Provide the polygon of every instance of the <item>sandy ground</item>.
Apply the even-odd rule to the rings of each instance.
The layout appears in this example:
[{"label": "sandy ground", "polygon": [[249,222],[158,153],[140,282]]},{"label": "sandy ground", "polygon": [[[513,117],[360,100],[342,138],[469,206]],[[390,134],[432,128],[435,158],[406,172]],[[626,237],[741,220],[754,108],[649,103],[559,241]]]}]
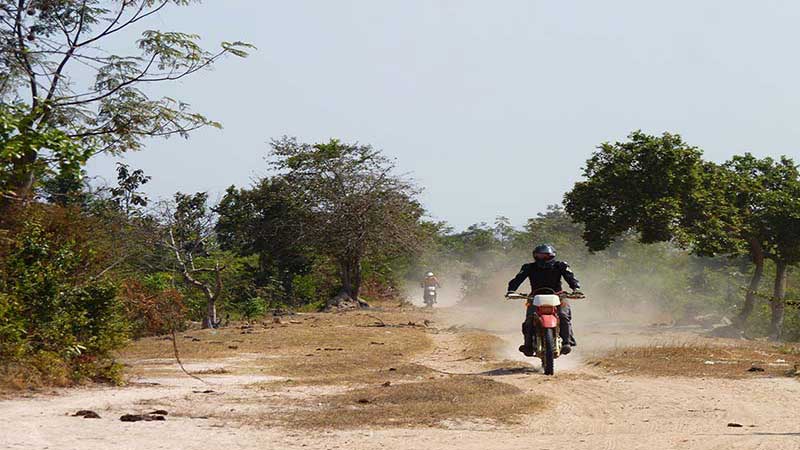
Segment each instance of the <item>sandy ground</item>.
[{"label": "sandy ground", "polygon": [[[202,411],[243,408],[235,399],[247,395],[252,383],[274,379],[266,375],[207,375],[208,385],[179,374],[144,377],[124,388],[105,387],[63,390],[54,395],[38,395],[0,402],[0,448],[7,449],[237,449],[241,448],[372,449],[493,449],[526,448],[549,449],[743,449],[800,450],[800,382],[790,378],[716,379],[678,378],[647,378],[626,374],[610,374],[584,364],[587,354],[599,352],[622,336],[634,335],[639,342],[692,339],[691,335],[634,332],[606,324],[582,329],[580,351],[557,361],[557,376],[545,377],[536,370],[484,370],[486,361],[458,358],[462,349],[461,328],[440,326],[429,333],[434,343],[432,350],[415,357],[414,361],[445,373],[474,373],[517,386],[525,392],[542,393],[549,407],[515,425],[498,425],[488,421],[448,422],[432,428],[369,428],[341,431],[312,430],[302,431],[244,424],[231,420],[205,418]],[[188,399],[197,405],[197,416],[168,416],[166,421],[125,423],[118,420],[121,414],[147,412],[154,405],[172,399]],[[518,337],[507,328],[484,322],[483,326],[508,342],[495,358],[498,364],[509,358],[520,359],[512,350]],[[470,325],[477,316],[462,312],[450,316],[449,322]],[[98,412],[102,419],[84,419],[69,416],[82,408]],[[325,395],[325,388],[308,387],[305,396]],[[216,367],[220,362],[209,364],[197,360],[191,368]],[[251,358],[245,356],[237,361],[223,363],[247,365]],[[270,411],[270,401],[265,399],[264,411]],[[281,392],[275,392],[275,402],[281,401]],[[728,423],[738,423],[742,427],[729,427]],[[214,390],[206,395],[195,391]]]}]

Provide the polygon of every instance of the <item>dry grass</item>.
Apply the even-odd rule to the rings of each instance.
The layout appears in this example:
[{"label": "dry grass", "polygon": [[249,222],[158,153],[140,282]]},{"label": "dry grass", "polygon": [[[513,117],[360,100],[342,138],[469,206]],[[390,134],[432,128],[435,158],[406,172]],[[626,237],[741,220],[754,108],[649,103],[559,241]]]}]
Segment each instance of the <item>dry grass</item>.
[{"label": "dry grass", "polygon": [[461,354],[463,358],[468,359],[481,361],[488,360],[495,360],[497,356],[500,352],[504,344],[503,340],[497,336],[484,331],[470,330],[458,335],[460,342],[463,346]]},{"label": "dry grass", "polygon": [[[266,321],[218,330],[195,330],[177,335],[181,358],[187,365],[206,362],[224,362],[226,371],[233,374],[257,373],[291,378],[295,383],[316,384],[338,384],[381,379],[380,371],[392,368],[422,374],[422,369],[407,365],[407,361],[415,355],[431,347],[423,316],[414,310],[393,310],[382,312],[357,312],[330,314],[306,314],[281,318],[279,323]],[[155,375],[162,367],[164,372],[175,372],[172,343],[167,337],[144,339],[134,342],[119,355],[132,368],[128,372],[137,375]]]},{"label": "dry grass", "polygon": [[317,428],[352,428],[389,426],[393,427],[414,426],[436,426],[451,420],[488,420],[500,424],[516,423],[525,415],[541,410],[546,405],[542,397],[523,393],[518,387],[477,376],[453,376],[444,378],[360,389],[316,399],[313,404],[306,404],[304,408],[297,408],[277,417],[278,423],[285,426],[302,429]]},{"label": "dry grass", "polygon": [[615,372],[658,377],[667,376],[678,376],[739,379],[743,378],[785,376],[789,375],[793,368],[800,364],[800,354],[785,351],[780,347],[764,343],[720,340],[706,343],[655,345],[617,349],[601,357],[593,359],[588,363]]},{"label": "dry grass", "polygon": [[[312,314],[283,318],[280,324],[266,321],[252,327],[209,331],[193,331],[179,337],[182,357],[189,366],[222,365],[229,374],[248,370],[267,375],[280,376],[280,380],[249,384],[244,393],[218,394],[228,407],[220,408],[210,405],[199,411],[194,394],[183,398],[161,399],[149,406],[166,408],[176,416],[200,415],[249,424],[279,426],[298,429],[424,426],[439,426],[453,420],[465,420],[504,424],[513,422],[544,407],[543,398],[525,393],[516,387],[481,376],[447,375],[418,363],[421,354],[432,348],[430,321],[432,313],[411,309],[387,309],[383,311],[355,312],[340,314]],[[154,338],[135,343],[122,355],[138,370],[145,366],[150,373],[171,364],[171,341]],[[487,333],[469,331],[460,337],[461,357],[472,362],[479,360],[487,367],[497,362],[493,356],[503,341]],[[209,366],[204,372],[211,375],[217,370]]]}]

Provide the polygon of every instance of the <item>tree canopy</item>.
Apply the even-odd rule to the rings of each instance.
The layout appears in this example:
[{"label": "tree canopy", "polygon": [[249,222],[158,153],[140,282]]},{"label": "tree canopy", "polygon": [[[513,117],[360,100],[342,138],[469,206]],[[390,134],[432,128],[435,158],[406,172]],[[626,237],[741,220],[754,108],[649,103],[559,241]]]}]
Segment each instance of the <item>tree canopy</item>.
[{"label": "tree canopy", "polygon": [[3,165],[10,174],[9,189],[17,199],[27,197],[40,177],[40,167],[50,161],[76,161],[62,148],[53,148],[50,139],[40,143],[39,138],[54,130],[78,143],[83,153],[79,159],[85,161],[90,155],[104,152],[114,154],[140,149],[147,137],[187,136],[190,131],[206,126],[221,125],[191,110],[188,104],[169,97],[151,98],[146,89],[147,85],[182,79],[212,65],[225,55],[246,56],[250,45],[240,42],[223,42],[216,51],[205,50],[199,44],[199,35],[181,32],[146,29],[135,43],[135,51],[119,54],[108,51],[107,42],[143,24],[155,14],[168,6],[186,6],[196,2],[192,0],[0,0],[0,99],[4,105],[14,105],[14,114],[20,117],[17,132],[27,145]]}]

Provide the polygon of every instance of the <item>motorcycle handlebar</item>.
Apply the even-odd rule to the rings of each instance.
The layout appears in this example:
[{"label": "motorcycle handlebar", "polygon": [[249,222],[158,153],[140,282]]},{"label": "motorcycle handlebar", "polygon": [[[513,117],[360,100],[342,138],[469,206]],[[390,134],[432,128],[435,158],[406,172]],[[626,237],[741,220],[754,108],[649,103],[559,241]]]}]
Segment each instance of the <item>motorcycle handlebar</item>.
[{"label": "motorcycle handlebar", "polygon": [[[563,299],[584,299],[587,297],[582,293],[571,293],[562,291],[555,294],[556,295]],[[513,300],[526,300],[532,297],[537,294],[526,294],[513,293],[506,295],[506,299]]]}]

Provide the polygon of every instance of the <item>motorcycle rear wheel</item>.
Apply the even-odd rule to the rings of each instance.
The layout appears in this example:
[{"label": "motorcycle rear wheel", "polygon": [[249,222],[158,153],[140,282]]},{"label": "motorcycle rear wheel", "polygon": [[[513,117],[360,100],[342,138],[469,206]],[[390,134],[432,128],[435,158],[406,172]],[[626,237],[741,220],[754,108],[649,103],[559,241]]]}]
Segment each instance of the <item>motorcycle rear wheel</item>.
[{"label": "motorcycle rear wheel", "polygon": [[544,330],[543,336],[544,338],[544,354],[541,359],[544,373],[546,375],[554,375],[554,360],[555,344],[554,329],[549,328]]}]

